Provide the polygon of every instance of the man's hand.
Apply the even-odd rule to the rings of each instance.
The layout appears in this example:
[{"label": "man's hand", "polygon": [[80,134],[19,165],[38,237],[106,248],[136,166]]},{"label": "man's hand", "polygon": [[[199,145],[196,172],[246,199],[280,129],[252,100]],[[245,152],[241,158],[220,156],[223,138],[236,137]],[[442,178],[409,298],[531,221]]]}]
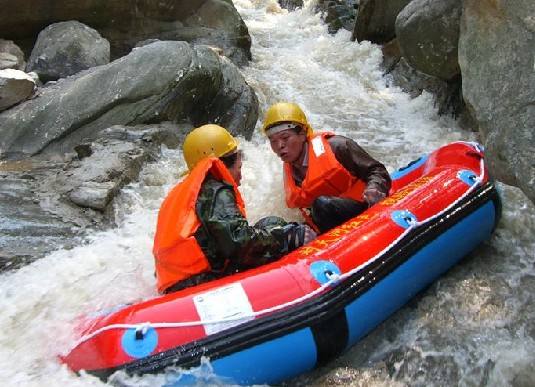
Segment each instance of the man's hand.
[{"label": "man's hand", "polygon": [[364,199],[366,202],[370,207],[372,206],[387,196],[384,193],[380,191],[376,188],[366,188],[363,194]]},{"label": "man's hand", "polygon": [[310,242],[316,238],[317,236],[316,232],[310,227],[307,225],[303,225],[304,229],[305,227],[304,236],[304,243],[302,244],[306,244]]},{"label": "man's hand", "polygon": [[286,236],[286,242],[288,251],[292,251],[297,248],[315,239],[317,235],[312,228],[305,224],[300,224],[294,223],[287,229]]}]

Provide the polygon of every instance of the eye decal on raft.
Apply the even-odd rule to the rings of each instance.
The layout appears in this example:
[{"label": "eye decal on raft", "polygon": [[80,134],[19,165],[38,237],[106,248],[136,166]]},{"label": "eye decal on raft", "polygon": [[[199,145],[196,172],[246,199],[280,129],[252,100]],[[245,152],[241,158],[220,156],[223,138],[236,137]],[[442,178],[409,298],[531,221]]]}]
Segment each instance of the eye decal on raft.
[{"label": "eye decal on raft", "polygon": [[406,210],[399,210],[397,211],[393,211],[391,215],[392,220],[401,227],[406,229],[417,222],[417,218],[410,211]]}]

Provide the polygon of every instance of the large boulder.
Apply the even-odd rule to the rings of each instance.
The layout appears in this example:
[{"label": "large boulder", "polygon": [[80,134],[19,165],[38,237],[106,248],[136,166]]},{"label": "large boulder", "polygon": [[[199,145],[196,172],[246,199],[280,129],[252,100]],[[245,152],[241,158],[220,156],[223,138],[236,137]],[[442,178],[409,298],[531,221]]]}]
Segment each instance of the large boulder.
[{"label": "large boulder", "polygon": [[110,42],[112,59],[125,55],[140,41],[155,38],[162,40],[183,40],[197,44],[207,44],[219,47],[234,63],[245,64],[250,58],[250,47],[251,43],[247,28],[233,4],[231,0],[179,0],[171,1],[149,0],[84,0],[63,2],[59,5],[56,0],[46,0],[27,2],[15,0],[0,0],[0,9],[10,12],[0,12],[0,36],[5,39],[10,39],[18,43],[26,52],[30,52],[39,32],[50,24],[63,21],[76,20],[95,29]]},{"label": "large boulder", "polygon": [[38,97],[20,104],[13,108],[0,113],[0,156],[30,155],[43,152],[68,153],[82,141],[96,139],[100,131],[113,125],[130,125],[168,121],[178,122],[188,120],[195,124],[218,122],[232,131],[250,138],[258,115],[258,104],[255,94],[232,63],[217,55],[215,51],[205,46],[192,47],[187,42],[157,42],[135,49],[132,53],[109,64],[90,69],[41,89]]},{"label": "large boulder", "polygon": [[411,0],[362,0],[360,3],[351,40],[361,41],[366,40],[380,44],[385,43],[391,40],[395,37],[395,22],[397,17],[400,12]]},{"label": "large boulder", "polygon": [[27,70],[37,73],[41,81],[45,82],[69,76],[89,68],[109,63],[110,59],[110,46],[108,41],[102,38],[96,30],[76,21],[68,21],[52,24],[39,33],[38,38],[27,64]]},{"label": "large boulder", "polygon": [[499,179],[507,183],[519,186],[531,200],[535,202],[535,159],[533,151],[535,147],[535,74],[533,61],[535,57],[535,8],[532,0],[465,0],[462,14],[459,47],[459,59],[463,80],[463,96],[479,123],[492,173]]},{"label": "large boulder", "polygon": [[409,62],[412,67],[424,73],[447,81],[459,75],[458,54],[459,27],[462,5],[462,0],[414,0],[401,11],[397,17],[395,25],[396,34],[403,57]]}]

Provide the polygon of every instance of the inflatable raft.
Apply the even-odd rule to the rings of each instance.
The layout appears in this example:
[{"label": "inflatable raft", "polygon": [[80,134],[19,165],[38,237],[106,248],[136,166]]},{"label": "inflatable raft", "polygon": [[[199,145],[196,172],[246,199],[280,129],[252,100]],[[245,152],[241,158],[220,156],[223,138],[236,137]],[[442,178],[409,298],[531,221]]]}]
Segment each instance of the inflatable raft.
[{"label": "inflatable raft", "polygon": [[74,371],[84,370],[105,379],[116,371],[123,370],[130,374],[160,373],[172,366],[184,369],[198,366],[207,357],[215,374],[230,383],[247,384],[273,384],[305,372],[334,357],[351,346],[491,235],[500,214],[500,199],[485,167],[483,149],[476,143],[456,142],[440,148],[394,173],[391,195],[362,214],[322,235],[315,240],[274,263],[189,289],[95,315],[81,323],[79,340],[62,360]]}]

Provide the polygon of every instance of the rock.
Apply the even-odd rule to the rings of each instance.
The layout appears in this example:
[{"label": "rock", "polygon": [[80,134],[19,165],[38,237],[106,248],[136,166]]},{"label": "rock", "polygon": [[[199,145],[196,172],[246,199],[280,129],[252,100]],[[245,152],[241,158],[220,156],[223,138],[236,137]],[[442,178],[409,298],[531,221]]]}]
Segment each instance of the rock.
[{"label": "rock", "polygon": [[195,45],[200,44],[218,47],[222,49],[223,55],[227,57],[237,65],[246,65],[251,58],[250,48],[251,42],[247,27],[239,14],[230,0],[208,0],[203,3],[191,17],[187,18],[184,22],[185,29],[174,34],[164,35],[163,38],[170,40],[185,40],[190,42]]},{"label": "rock", "polygon": [[401,59],[401,53],[398,41],[397,39],[394,39],[386,43],[381,47],[383,56],[382,67],[384,69],[384,73],[388,74],[392,72]]},{"label": "rock", "polygon": [[71,201],[81,207],[86,207],[98,210],[103,211],[109,203],[117,191],[117,184],[113,182],[85,182],[70,192],[69,197]]},{"label": "rock", "polygon": [[534,377],[530,367],[526,367],[526,369],[524,370],[517,371],[517,373],[513,378],[511,382],[511,386],[514,387],[529,387],[535,385],[535,377]]},{"label": "rock", "polygon": [[235,64],[245,65],[251,57],[250,50],[251,42],[246,25],[230,0],[180,0],[170,1],[148,0],[87,0],[63,2],[59,7],[56,0],[43,0],[36,2],[21,2],[17,0],[0,0],[0,9],[16,9],[16,12],[0,12],[0,36],[15,41],[27,54],[31,51],[37,36],[44,26],[63,21],[76,20],[96,30],[111,43],[111,59],[116,59],[129,53],[139,41],[150,39],[185,41],[195,44],[206,44],[220,47],[223,51]]},{"label": "rock", "polygon": [[335,34],[341,27],[349,31],[353,31],[355,25],[355,21],[358,5],[358,1],[354,0],[323,0],[318,2],[316,9],[322,13],[324,21],[328,24],[329,33]]},{"label": "rock", "polygon": [[395,36],[395,24],[396,18],[400,12],[412,0],[361,0],[351,40],[359,41],[368,40],[374,43],[382,44],[392,40]]},{"label": "rock", "polygon": [[421,72],[447,81],[459,75],[460,71],[457,52],[458,50],[459,28],[462,4],[462,0],[414,0],[401,11],[397,17],[395,25],[396,34],[402,54],[411,66]]},{"label": "rock", "polygon": [[20,48],[12,41],[0,39],[0,70],[11,68],[11,69],[24,70],[26,64],[24,60],[24,54]]},{"label": "rock", "polygon": [[100,211],[104,211],[111,200],[122,187],[136,177],[144,162],[148,160],[149,154],[146,149],[130,142],[125,142],[118,140],[100,140],[91,146],[92,154],[81,161],[78,166],[58,179],[65,180],[61,185],[65,187],[74,187],[68,194],[68,198],[75,204],[81,207],[87,207]]},{"label": "rock", "polygon": [[253,89],[245,82],[241,73],[230,61],[223,57],[221,58],[221,70],[223,77],[223,82],[217,94],[214,98],[212,103],[192,115],[193,121],[197,123],[204,123],[207,117],[211,117],[207,122],[216,123],[230,130],[231,134],[244,136],[250,140],[258,117],[258,101]]},{"label": "rock", "polygon": [[0,161],[0,271],[14,269],[31,262],[58,248],[69,248],[82,244],[82,239],[88,230],[103,229],[114,222],[114,212],[109,210],[113,199],[123,186],[137,178],[143,161],[157,157],[162,143],[169,147],[176,147],[191,128],[188,124],[179,125],[171,123],[129,127],[121,126],[114,126],[103,131],[102,138],[92,143],[82,144],[77,148],[82,154],[82,160],[73,154],[73,158],[62,160],[53,160],[40,157],[34,157],[19,161]]},{"label": "rock", "polygon": [[532,1],[524,0],[496,1],[486,0],[465,0],[461,22],[459,46],[459,59],[463,80],[462,90],[464,99],[479,123],[480,132],[484,140],[487,158],[491,172],[498,179],[521,188],[531,200],[535,202],[535,166],[533,152],[535,148],[535,74],[532,61],[535,56],[535,8]]},{"label": "rock", "polygon": [[443,115],[448,114],[462,119],[464,128],[471,130],[475,129],[462,99],[461,92],[461,81],[460,77],[455,78],[447,82],[439,78],[428,75],[417,70],[410,66],[404,57],[396,61],[395,52],[391,42],[387,49],[394,57],[390,58],[386,57],[384,62],[384,66],[390,66],[388,74],[393,84],[402,88],[402,90],[410,94],[413,98],[419,96],[424,90],[430,93],[434,96],[435,104],[438,108],[438,114]]},{"label": "rock", "polygon": [[20,102],[25,100],[33,93],[35,86],[35,81],[25,73],[19,70],[9,69],[0,70],[0,111],[4,110]]},{"label": "rock", "polygon": [[281,7],[290,11],[293,11],[299,8],[303,8],[303,0],[278,0],[278,2]]},{"label": "rock", "polygon": [[27,65],[27,71],[32,71],[38,74],[40,79],[45,82],[69,76],[89,68],[109,63],[110,59],[110,46],[108,41],[102,38],[96,30],[76,21],[69,21],[52,24],[39,33],[37,41],[33,49]]},{"label": "rock", "polygon": [[101,138],[93,142],[76,146],[78,159],[68,163],[68,168],[60,175],[55,178],[54,186],[55,190],[78,206],[93,209],[103,213],[121,188],[137,178],[142,167],[147,161],[155,159],[161,144],[171,147],[178,146],[179,142],[192,127],[188,125],[179,126],[171,123],[166,123],[161,125],[128,127],[117,125],[104,130]]},{"label": "rock", "polygon": [[[0,271],[16,269],[56,249],[63,247],[72,247],[80,242],[79,237],[87,226],[99,221],[100,215],[95,213],[90,217],[58,202],[59,196],[51,192],[45,195],[41,189],[41,182],[53,179],[55,173],[62,171],[62,163],[38,160],[26,160],[22,161],[8,161],[0,162]],[[50,204],[51,210],[45,209]]]},{"label": "rock", "polygon": [[137,42],[134,48],[137,48],[145,46],[159,41],[161,40],[157,39],[148,39],[146,40],[145,40]]},{"label": "rock", "polygon": [[38,97],[1,113],[0,118],[3,124],[0,128],[0,154],[10,157],[35,154],[40,152],[65,154],[73,151],[74,146],[98,138],[100,131],[114,125],[134,125],[146,123],[191,121],[195,125],[215,121],[226,127],[235,134],[242,134],[250,139],[258,114],[258,103],[253,91],[233,64],[218,55],[208,47],[200,46],[194,48],[185,42],[167,42],[153,43],[134,50],[128,55],[109,64],[90,69],[41,89]]}]

